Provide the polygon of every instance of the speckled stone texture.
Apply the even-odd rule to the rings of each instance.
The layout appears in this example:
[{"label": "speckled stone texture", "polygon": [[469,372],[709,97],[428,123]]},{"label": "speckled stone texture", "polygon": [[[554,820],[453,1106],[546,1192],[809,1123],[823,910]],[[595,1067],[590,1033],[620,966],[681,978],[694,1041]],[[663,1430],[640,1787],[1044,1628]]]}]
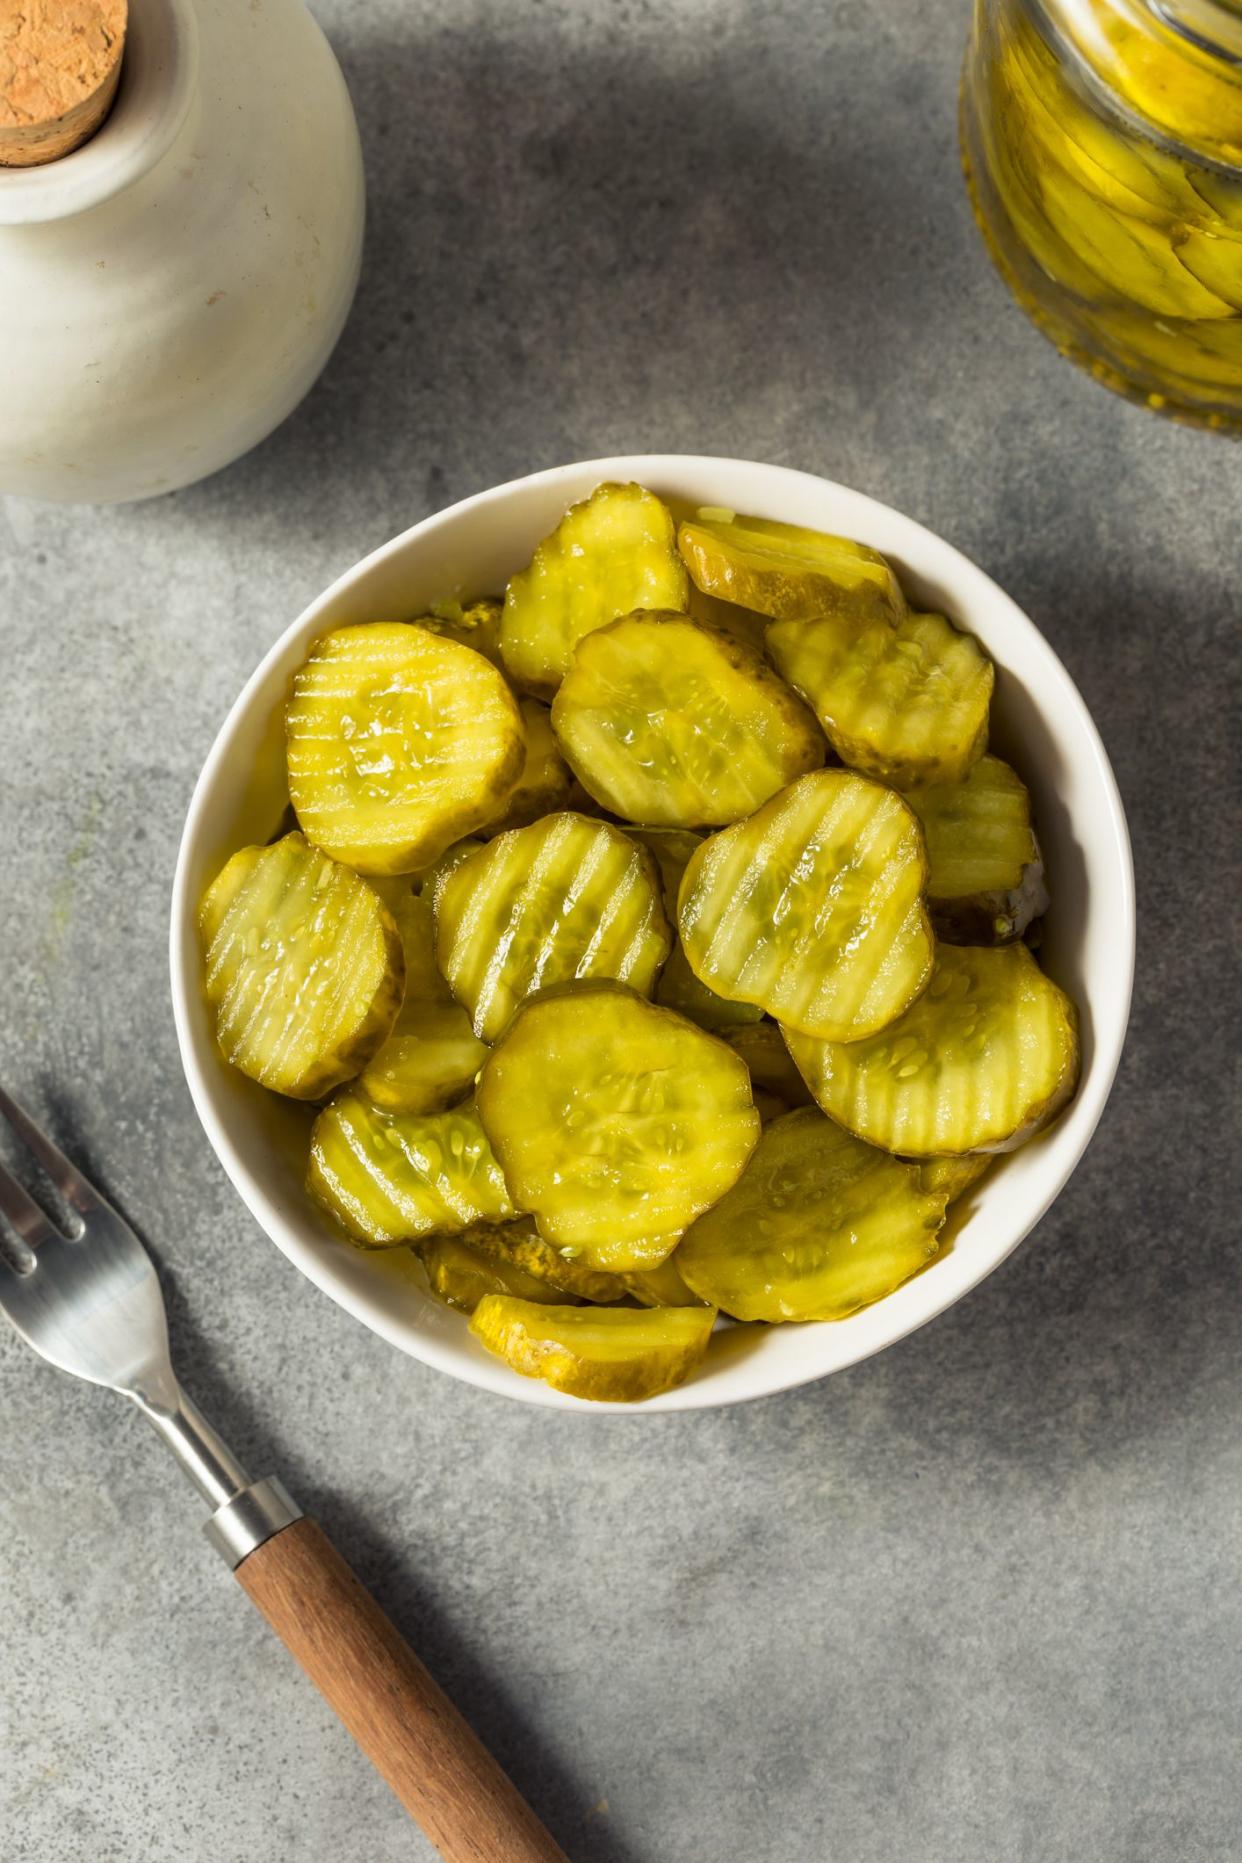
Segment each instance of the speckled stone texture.
[{"label": "speckled stone texture", "polygon": [[[954,151],[955,86],[969,9],[961,0],[677,0],[366,0],[319,9],[355,92],[372,204],[361,294],[341,348],[304,408],[256,454],[203,486],[145,506],[90,512],[9,501],[0,512],[0,1071],[114,1195],[159,1250],[184,1378],[256,1470],[276,1469],[328,1526],[579,1863],[1196,1863],[1242,1850],[1239,1121],[1240,450],[1129,408],[1061,362],[1011,305],[972,228]],[[174,852],[193,781],[230,700],[276,632],[339,571],[412,520],[482,486],[560,460],[647,448],[739,454],[819,470],[895,503],[979,559],[1026,607],[1065,659],[1101,726],[1130,812],[1139,880],[1140,964],[1133,1030],[1111,1104],[1088,1158],[1032,1239],[972,1297],[905,1343],[829,1382],[733,1411],[651,1419],[562,1417],[480,1395],[395,1354],[303,1281],[249,1220],[210,1154],[181,1079],[168,1000],[164,936]],[[6,1863],[386,1863],[432,1856],[202,1542],[197,1504],[142,1423],[105,1395],[55,1376],[0,1334],[0,1854]]]}]

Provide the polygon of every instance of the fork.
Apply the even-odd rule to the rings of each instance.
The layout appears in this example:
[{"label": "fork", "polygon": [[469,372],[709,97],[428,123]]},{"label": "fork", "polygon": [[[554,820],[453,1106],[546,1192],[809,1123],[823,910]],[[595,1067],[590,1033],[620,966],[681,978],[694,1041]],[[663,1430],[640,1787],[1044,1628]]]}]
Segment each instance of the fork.
[{"label": "fork", "polygon": [[180,1388],[170,1360],[165,1309],[153,1261],[137,1234],[1,1087],[0,1111],[75,1217],[74,1234],[65,1234],[15,1177],[0,1164],[0,1210],[16,1240],[0,1252],[0,1306],[25,1342],[52,1366],[130,1398],[157,1431],[211,1510],[204,1531],[249,1596],[448,1863],[567,1863],[563,1853],[317,1524],[305,1515],[274,1475],[253,1482],[213,1427]]}]

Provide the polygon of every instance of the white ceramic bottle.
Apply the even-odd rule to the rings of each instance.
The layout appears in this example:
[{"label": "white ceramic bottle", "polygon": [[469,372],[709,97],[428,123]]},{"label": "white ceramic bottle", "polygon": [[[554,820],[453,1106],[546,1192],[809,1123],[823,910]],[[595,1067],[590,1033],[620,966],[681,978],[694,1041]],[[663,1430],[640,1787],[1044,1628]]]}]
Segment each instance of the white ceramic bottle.
[{"label": "white ceramic bottle", "polygon": [[168,492],[215,471],[254,445],[290,413],[320,372],[340,333],[358,281],[364,212],[363,176],[356,124],[343,78],[320,29],[300,0],[132,0],[117,100],[102,127],[82,147],[44,166],[0,169],[0,491],[62,501],[113,502]]}]

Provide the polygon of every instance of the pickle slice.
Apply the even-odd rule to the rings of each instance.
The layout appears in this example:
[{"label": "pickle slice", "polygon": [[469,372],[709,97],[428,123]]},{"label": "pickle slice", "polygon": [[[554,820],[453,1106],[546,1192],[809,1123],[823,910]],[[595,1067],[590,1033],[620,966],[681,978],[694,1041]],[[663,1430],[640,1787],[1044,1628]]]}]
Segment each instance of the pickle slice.
[{"label": "pickle slice", "polygon": [[473,854],[481,850],[485,843],[480,837],[466,837],[452,844],[433,864],[411,876],[413,885],[421,897],[429,903],[434,911],[441,887],[446,878]]},{"label": "pickle slice", "polygon": [[436,603],[431,611],[416,618],[415,624],[438,636],[453,640],[481,654],[503,673],[505,669],[500,650],[500,628],[503,610],[503,601],[495,597],[485,597],[464,605],[454,599]]},{"label": "pickle slice", "polygon": [[733,1030],[728,1037],[730,1044],[746,1063],[754,1086],[784,1102],[786,1109],[814,1105],[813,1098],[794,1064],[779,1027],[775,1022],[765,1019],[749,1027]]},{"label": "pickle slice", "polygon": [[906,613],[906,602],[894,572],[881,554],[857,542],[812,530],[754,518],[705,513],[678,528],[678,547],[696,586],[705,593],[782,621],[801,621],[828,614],[858,624],[880,621],[892,624]]},{"label": "pickle slice", "polygon": [[264,1086],[293,1098],[316,1099],[361,1070],[387,1037],[402,999],[404,965],[399,932],[390,913],[371,886],[293,833],[270,845],[239,850],[223,868],[201,902],[199,924],[205,955],[205,992],[214,1013],[216,1037],[225,1059]]},{"label": "pickle slice", "polygon": [[675,1253],[655,1267],[623,1274],[619,1278],[628,1294],[644,1307],[674,1307],[707,1305],[686,1284],[677,1267]]},{"label": "pickle slice", "polygon": [[496,1228],[479,1227],[470,1231],[466,1239],[477,1252],[489,1260],[506,1264],[551,1290],[551,1298],[581,1298],[596,1304],[609,1304],[622,1300],[629,1289],[620,1276],[592,1269],[574,1255],[560,1250],[542,1236],[532,1220],[525,1218]]},{"label": "pickle slice", "polygon": [[994,1160],[991,1154],[982,1153],[957,1157],[944,1157],[928,1159],[918,1164],[917,1169],[920,1186],[930,1193],[943,1195],[950,1205],[968,1190],[990,1167]]},{"label": "pickle slice", "polygon": [[509,672],[525,690],[550,698],[570,666],[575,646],[585,634],[637,608],[686,609],[687,577],[675,547],[675,528],[669,512],[654,494],[635,484],[600,484],[588,499],[571,507],[554,532],[539,545],[529,566],[510,580],[506,591],[501,633],[501,649]]},{"label": "pickle slice", "polygon": [[882,625],[857,630],[828,615],[803,623],[775,623],[767,633],[768,652],[786,679],[813,707],[830,742],[844,763],[902,788],[960,780],[985,750],[995,669],[972,635],[959,632],[943,616],[910,614],[896,629]]},{"label": "pickle slice", "polygon": [[769,616],[703,591],[691,579],[686,612],[691,618],[710,628],[730,634],[763,654]]},{"label": "pickle slice", "polygon": [[489,1296],[506,1296],[533,1303],[573,1305],[572,1298],[501,1259],[488,1257],[473,1244],[453,1236],[436,1236],[418,1245],[417,1251],[433,1294],[444,1303],[467,1314],[472,1314],[482,1299]]},{"label": "pickle slice", "polygon": [[546,815],[566,809],[571,785],[571,773],[562,756],[553,731],[548,707],[533,699],[521,698],[520,707],[525,730],[525,758],[519,778],[499,814],[485,825],[484,832],[489,838],[509,829],[528,825]]},{"label": "pickle slice", "polygon": [[460,1233],[479,1223],[508,1223],[516,1214],[502,1173],[473,1104],[430,1115],[394,1115],[374,1106],[353,1087],[340,1092],[319,1115],[312,1130],[308,1187],[315,1198],[355,1240],[372,1247],[387,1247],[432,1235]]},{"label": "pickle slice", "polygon": [[677,1265],[688,1286],[719,1309],[741,1320],[775,1322],[841,1319],[887,1295],[921,1269],[936,1252],[947,1199],[920,1186],[918,1170],[851,1137],[812,1107],[788,1112],[765,1129],[749,1165],[733,1188],[689,1229],[677,1252]]},{"label": "pickle slice", "polygon": [[933,785],[909,791],[904,797],[922,823],[928,856],[928,903],[937,936],[955,943],[1002,943],[1018,937],[1049,907],[1041,858],[1031,824],[1030,800],[1025,787],[1011,767],[992,755],[983,755],[960,782]]},{"label": "pickle slice", "polygon": [[379,875],[411,872],[430,864],[452,843],[491,818],[520,775],[524,752],[524,730],[517,702],[502,675],[474,650],[403,622],[343,627],[319,638],[295,679],[285,718],[290,795],[307,839],[360,871]]},{"label": "pickle slice", "polygon": [[922,899],[925,869],[922,833],[912,812],[896,793],[850,771],[824,770],[805,775],[748,819],[708,839],[690,860],[680,888],[679,922],[682,944],[693,973],[724,997],[753,1003],[792,1027],[833,1040],[856,1040],[894,1021],[925,987],[932,970],[933,942]]},{"label": "pickle slice", "polygon": [[787,689],[758,651],[723,633],[708,629],[680,614],[639,610],[590,633],[579,645],[552,707],[552,724],[566,759],[588,792],[616,815],[632,821],[683,828],[728,824],[749,814],[796,777],[823,764],[826,746],[812,713]]},{"label": "pickle slice", "polygon": [[393,1032],[359,1077],[358,1086],[380,1109],[396,1113],[429,1113],[444,1110],[466,1098],[490,1049],[475,1036],[468,1013],[455,1003],[441,1004],[406,1000]]},{"label": "pickle slice", "polygon": [[736,1180],[760,1130],[745,1066],[728,1046],[668,1010],[651,1005],[621,985],[595,983],[547,993],[524,1004],[481,1072],[478,1107],[516,1204],[535,1216],[540,1232],[560,1249],[575,1248],[584,1266],[624,1273],[657,1265],[670,1254],[684,1228]]},{"label": "pickle slice", "polygon": [[706,1353],[715,1317],[711,1308],[658,1308],[645,1311],[547,1307],[493,1295],[478,1303],[470,1327],[483,1344],[522,1376],[540,1379],[554,1388],[580,1398],[608,1402],[640,1401],[681,1384]]},{"label": "pickle slice", "polygon": [[446,877],[436,900],[438,962],[456,997],[471,1013],[477,1036],[493,1043],[527,994],[570,979],[602,977],[626,981],[643,994],[650,992],[671,944],[655,868],[648,853],[611,824],[564,812],[500,836]]},{"label": "pickle slice", "polygon": [[817,1040],[786,1029],[790,1051],[818,1103],[829,1116],[867,1142],[914,1160],[1013,1149],[1054,1117],[1076,1089],[1079,1063],[1076,1011],[1071,1001],[1042,971],[1021,942],[994,948],[939,946],[932,980],[919,1000],[883,1033],[850,1043]]},{"label": "pickle slice", "polygon": [[[654,1000],[712,1031],[725,1031],[759,1021],[763,1012],[754,1005],[726,1000],[700,981],[692,971],[676,936],[654,992]],[[677,900],[681,879],[691,856],[702,843],[703,837],[683,829],[627,827],[626,832],[649,849],[655,858],[660,873],[664,906],[671,925],[676,925]]]}]

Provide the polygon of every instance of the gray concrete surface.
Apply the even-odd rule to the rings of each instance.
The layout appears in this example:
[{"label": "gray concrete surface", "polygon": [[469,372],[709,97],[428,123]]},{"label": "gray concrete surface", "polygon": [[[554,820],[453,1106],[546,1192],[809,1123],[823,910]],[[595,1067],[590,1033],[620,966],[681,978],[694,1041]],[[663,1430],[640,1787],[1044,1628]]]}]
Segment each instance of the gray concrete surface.
[{"label": "gray concrete surface", "polygon": [[[324,0],[321,11],[358,100],[372,206],[362,291],[342,347],[307,404],[256,454],[204,486],[138,509],[67,511],[9,501],[0,518],[0,1067],[158,1245],[185,1377],[256,1467],[275,1467],[314,1506],[579,1863],[1171,1863],[1242,1856],[1239,1046],[1239,450],[1130,409],[1062,363],[1010,305],[972,230],[955,160],[954,107],[964,2],[646,0]],[[978,558],[1027,607],[1066,660],[1099,720],[1129,806],[1140,882],[1140,969],[1133,1030],[1113,1100],[1091,1153],[1038,1233],[965,1304],[881,1358],[812,1388],[727,1413],[585,1423],[492,1400],[398,1357],[301,1280],[245,1216],[198,1129],[178,1067],[166,987],[165,918],[174,851],[193,780],[225,709],[267,643],[336,572],[418,516],[491,482],[567,458],[646,448],[738,453],[824,471],[908,510]],[[39,1367],[0,1335],[0,1854],[6,1863],[392,1863],[431,1855],[200,1540],[196,1506],[136,1417]]]}]

